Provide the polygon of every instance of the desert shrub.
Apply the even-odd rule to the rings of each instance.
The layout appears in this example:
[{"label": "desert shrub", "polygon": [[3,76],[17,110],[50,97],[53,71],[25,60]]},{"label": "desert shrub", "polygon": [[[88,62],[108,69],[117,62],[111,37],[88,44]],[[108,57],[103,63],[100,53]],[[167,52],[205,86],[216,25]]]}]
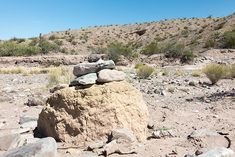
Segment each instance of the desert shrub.
[{"label": "desert shrub", "polygon": [[226,74],[225,69],[223,65],[215,64],[210,64],[206,66],[203,70],[203,71],[209,80],[211,81],[212,85],[216,84],[220,79],[224,78]]},{"label": "desert shrub", "polygon": [[235,48],[235,29],[232,31],[228,31],[224,33],[222,39],[222,43],[221,47],[224,48]]},{"label": "desert shrub", "polygon": [[39,38],[31,38],[31,43],[30,41],[29,46],[36,46],[39,42]]},{"label": "desert shrub", "polygon": [[175,43],[177,44],[168,44],[168,46],[164,49],[165,55],[165,57],[169,58],[173,58],[176,59],[176,58],[180,59],[182,63],[193,61],[194,57],[195,57],[194,53],[190,50],[187,50],[183,44],[179,44]]},{"label": "desert shrub", "polygon": [[57,40],[54,40],[55,43],[60,46],[63,45],[63,41],[61,40],[55,39]]},{"label": "desert shrub", "polygon": [[10,41],[14,41],[18,43],[21,43],[27,41],[23,38],[19,38],[13,37],[15,38],[10,39]]},{"label": "desert shrub", "polygon": [[115,62],[119,60],[121,56],[122,55],[128,58],[131,58],[133,55],[134,54],[131,48],[126,45],[122,44],[124,43],[118,42],[114,42],[110,43],[107,47],[107,51],[109,58],[113,60]]},{"label": "desert shrub", "polygon": [[147,65],[140,65],[139,67],[138,65],[137,71],[137,75],[141,78],[145,79],[149,77],[154,71],[154,68]]},{"label": "desert shrub", "polygon": [[195,57],[194,53],[192,51],[188,50],[184,50],[180,59],[182,60],[180,61],[184,63],[188,62],[193,61]]},{"label": "desert shrub", "polygon": [[235,64],[233,64],[225,66],[225,74],[226,72],[225,78],[235,78]]},{"label": "desert shrub", "polygon": [[230,70],[230,74],[232,78],[235,78],[235,64],[232,64]]},{"label": "desert shrub", "polygon": [[182,30],[181,35],[184,37],[188,37],[189,33],[189,31],[187,30]]},{"label": "desert shrub", "polygon": [[209,39],[205,42],[205,46],[203,47],[207,48],[211,48],[215,47],[216,43],[217,42],[213,39]]},{"label": "desert shrub", "polygon": [[142,51],[142,54],[149,55],[157,54],[162,52],[157,43],[155,42],[151,42],[151,43],[145,46]]},{"label": "desert shrub", "polygon": [[171,44],[173,45],[168,45],[167,49],[166,47],[165,56],[168,58],[180,58],[182,56],[182,52],[184,51],[185,46],[182,44]]},{"label": "desert shrub", "polygon": [[59,46],[57,44],[49,42],[50,41],[45,40],[41,40],[38,45],[39,48],[41,49],[42,53],[46,54],[47,53],[51,51],[54,51],[59,50]]},{"label": "desert shrub", "polygon": [[49,38],[49,40],[54,40],[59,38],[55,35],[51,35]]},{"label": "desert shrub", "polygon": [[58,84],[63,83],[69,84],[74,78],[73,73],[72,75],[72,70],[68,68],[61,66],[59,67],[53,68],[49,70],[48,77],[48,87],[51,87]]},{"label": "desert shrub", "polygon": [[14,42],[9,41],[5,41],[5,42],[0,43],[0,56],[25,56],[34,55],[40,53],[40,49],[38,47],[25,45],[21,45]]}]

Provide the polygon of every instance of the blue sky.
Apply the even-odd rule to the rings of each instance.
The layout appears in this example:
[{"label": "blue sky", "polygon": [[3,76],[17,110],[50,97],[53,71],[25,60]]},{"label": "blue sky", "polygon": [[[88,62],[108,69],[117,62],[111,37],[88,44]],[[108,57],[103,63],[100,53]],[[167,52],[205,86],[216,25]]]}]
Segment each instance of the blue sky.
[{"label": "blue sky", "polygon": [[83,27],[112,24],[126,24],[138,22],[157,21],[163,19],[167,19],[189,17],[205,17],[212,15],[215,17],[227,16],[235,11],[235,0],[0,0],[0,39],[8,39],[14,37],[29,37],[38,36],[40,32],[44,34],[53,31],[57,31],[70,29],[77,29]]}]

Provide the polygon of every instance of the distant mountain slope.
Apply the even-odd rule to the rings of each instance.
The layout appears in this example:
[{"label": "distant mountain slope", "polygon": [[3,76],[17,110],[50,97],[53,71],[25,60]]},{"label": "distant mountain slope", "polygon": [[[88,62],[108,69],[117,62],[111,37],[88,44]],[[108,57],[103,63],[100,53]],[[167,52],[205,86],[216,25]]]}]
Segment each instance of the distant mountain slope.
[{"label": "distant mountain slope", "polygon": [[[200,18],[180,19],[168,20],[156,22],[148,22],[139,24],[121,25],[97,26],[90,28],[75,30],[69,30],[58,32],[53,32],[45,35],[41,35],[40,37],[23,40],[21,39],[12,39],[12,41],[16,42],[21,45],[42,45],[50,51],[58,52],[69,54],[88,54],[95,50],[100,52],[104,48],[111,42],[116,41],[123,42],[124,44],[131,45],[135,52],[141,52],[146,45],[152,42],[157,42],[160,46],[168,43],[175,42],[183,44],[187,47],[195,51],[199,52],[203,51],[208,48],[212,45],[214,40],[219,40],[221,35],[225,32],[235,29],[235,13],[233,15],[221,18]],[[48,45],[48,43],[43,43],[43,45],[39,42],[39,38],[45,40],[54,45]],[[55,47],[56,44],[59,47]],[[43,49],[42,47],[39,51]]]}]

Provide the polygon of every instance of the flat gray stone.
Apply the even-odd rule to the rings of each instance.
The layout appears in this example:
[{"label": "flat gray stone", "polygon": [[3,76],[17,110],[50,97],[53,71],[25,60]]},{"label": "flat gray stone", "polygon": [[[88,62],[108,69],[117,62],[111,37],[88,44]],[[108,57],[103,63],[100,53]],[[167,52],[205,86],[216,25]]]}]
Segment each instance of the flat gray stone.
[{"label": "flat gray stone", "polygon": [[11,149],[17,147],[17,144],[20,140],[20,135],[19,133],[15,133],[7,132],[9,133],[3,132],[5,133],[0,133],[0,150],[3,151],[8,151],[6,150]]},{"label": "flat gray stone", "polygon": [[26,116],[21,116],[19,122],[19,124],[23,124],[28,122],[37,121],[38,119],[38,118]]},{"label": "flat gray stone", "polygon": [[35,143],[20,147],[9,151],[2,155],[1,157],[56,157],[57,151],[57,146],[56,142],[53,138],[49,137],[40,140]]},{"label": "flat gray stone", "polygon": [[103,70],[101,70],[98,74],[98,79],[97,81],[101,83],[103,83],[115,81],[121,81],[125,79],[126,75],[124,72],[115,70],[105,69]]},{"label": "flat gray stone", "polygon": [[70,83],[70,86],[83,85],[90,85],[95,84],[98,78],[97,79],[97,74],[95,73],[89,73],[91,74],[87,74],[79,77],[74,80]]},{"label": "flat gray stone", "polygon": [[110,60],[106,61],[100,60],[98,61],[93,63],[89,63],[87,62],[81,63],[75,66],[73,70],[73,74],[76,76],[80,76],[91,73],[95,73],[103,69],[113,69],[115,68],[115,64],[114,61]]},{"label": "flat gray stone", "polygon": [[194,138],[209,137],[214,136],[218,136],[220,135],[216,132],[206,130],[202,129],[200,130],[196,130],[192,132],[189,136],[190,138]]},{"label": "flat gray stone", "polygon": [[197,156],[200,157],[232,157],[234,154],[233,150],[222,147],[220,148],[218,148],[212,149],[206,152],[201,155]]}]

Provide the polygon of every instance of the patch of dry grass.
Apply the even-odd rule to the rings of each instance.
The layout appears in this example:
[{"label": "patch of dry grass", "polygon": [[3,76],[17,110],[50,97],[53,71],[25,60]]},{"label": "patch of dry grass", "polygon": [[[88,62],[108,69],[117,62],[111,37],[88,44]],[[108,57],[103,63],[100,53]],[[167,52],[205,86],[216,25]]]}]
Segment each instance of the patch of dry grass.
[{"label": "patch of dry grass", "polygon": [[67,67],[61,66],[60,67],[52,68],[50,70],[48,74],[48,87],[51,87],[58,84],[69,84],[74,78],[72,71],[73,70]]},{"label": "patch of dry grass", "polygon": [[224,78],[227,78],[228,76],[228,67],[224,65],[214,64],[210,64],[206,66],[203,70],[204,73],[210,81],[211,81],[212,85],[216,84],[218,81]]},{"label": "patch of dry grass", "polygon": [[192,71],[191,75],[194,77],[200,77],[202,74],[203,73],[202,70],[196,70]]},{"label": "patch of dry grass", "polygon": [[26,72],[25,68],[20,67],[16,67],[14,68],[0,68],[0,74],[21,74]]},{"label": "patch of dry grass", "polygon": [[141,78],[145,79],[149,77],[154,71],[154,68],[150,66],[142,64],[139,65],[135,67],[137,67],[137,75]]}]

